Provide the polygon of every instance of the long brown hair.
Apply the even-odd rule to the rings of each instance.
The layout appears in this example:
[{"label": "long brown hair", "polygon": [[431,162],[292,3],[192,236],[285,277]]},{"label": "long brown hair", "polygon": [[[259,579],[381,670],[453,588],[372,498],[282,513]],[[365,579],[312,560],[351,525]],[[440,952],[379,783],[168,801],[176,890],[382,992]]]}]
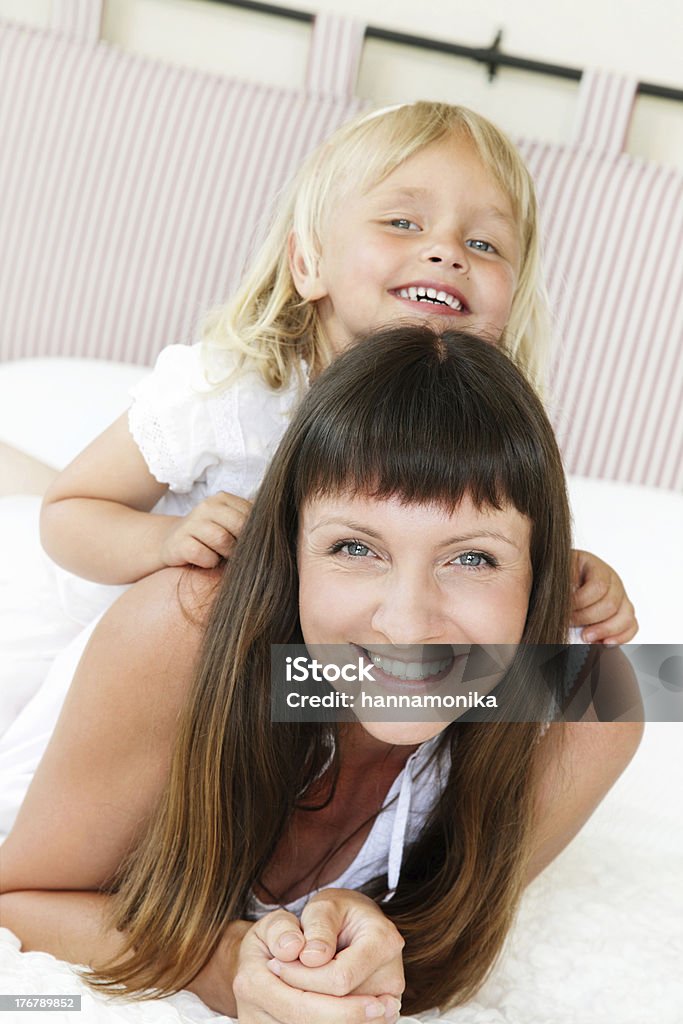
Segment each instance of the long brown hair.
[{"label": "long brown hair", "polygon": [[[562,643],[566,637],[570,596],[570,529],[564,477],[556,442],[538,397],[506,356],[483,341],[458,332],[435,333],[427,327],[399,326],[372,335],[336,360],[313,386],[287,431],[267,473],[213,607],[191,697],[184,712],[167,788],[145,837],[112,882],[115,926],[128,932],[125,954],[88,979],[109,992],[122,983],[129,993],[166,994],[186,986],[212,955],[228,922],[244,916],[251,891],[268,864],[294,810],[327,760],[330,725],[270,722],[270,645],[299,639],[296,543],[300,505],[311,495],[350,489],[378,496],[400,495],[407,502],[438,502],[452,508],[467,494],[483,508],[510,503],[531,520],[532,587],[523,639],[531,643]],[[454,723],[443,732],[442,743],[451,745],[452,765],[449,780],[420,838],[407,850],[395,896],[382,908],[406,939],[404,958],[408,986],[403,1006],[410,1013],[467,998],[479,985],[500,950],[522,890],[533,814],[540,726],[536,723],[501,724]],[[388,891],[384,875],[363,888],[376,900]]]}]

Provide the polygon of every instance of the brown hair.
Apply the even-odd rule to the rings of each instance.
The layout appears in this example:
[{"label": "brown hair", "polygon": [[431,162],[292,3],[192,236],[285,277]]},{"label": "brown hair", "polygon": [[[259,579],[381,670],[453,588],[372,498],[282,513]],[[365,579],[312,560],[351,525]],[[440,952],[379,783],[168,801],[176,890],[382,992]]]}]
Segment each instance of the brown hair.
[{"label": "brown hair", "polygon": [[[119,984],[138,994],[166,994],[184,987],[210,958],[228,921],[244,916],[251,890],[268,864],[291,815],[327,760],[330,725],[270,722],[270,645],[299,639],[296,546],[299,509],[308,496],[350,489],[366,494],[455,506],[466,493],[483,507],[510,503],[531,520],[532,587],[523,639],[532,643],[562,643],[566,637],[570,597],[570,534],[564,475],[552,429],[532,388],[504,354],[479,339],[456,332],[436,333],[426,327],[398,326],[371,336],[344,354],[316,381],[287,431],[267,473],[216,600],[181,729],[165,794],[146,836],[112,884],[115,925],[129,933],[124,956],[88,978],[110,992]],[[465,999],[478,987],[502,946],[523,886],[534,807],[540,724],[454,723],[443,732],[442,743],[452,745],[450,778],[420,837],[406,853],[396,894],[382,909],[405,937],[406,1013]],[[376,900],[388,891],[384,875],[363,888]]]}]

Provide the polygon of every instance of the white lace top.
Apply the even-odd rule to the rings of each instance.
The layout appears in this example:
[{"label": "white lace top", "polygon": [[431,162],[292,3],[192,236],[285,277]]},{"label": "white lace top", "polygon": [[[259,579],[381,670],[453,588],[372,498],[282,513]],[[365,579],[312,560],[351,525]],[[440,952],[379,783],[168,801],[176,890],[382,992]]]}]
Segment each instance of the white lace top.
[{"label": "white lace top", "polygon": [[167,514],[184,515],[205,498],[222,490],[252,500],[300,397],[301,387],[297,380],[281,391],[272,390],[256,371],[242,372],[221,389],[212,385],[229,377],[236,367],[236,355],[210,342],[191,345],[170,345],[161,352],[151,373],[131,389],[132,405],[129,412],[130,431],[154,477],[170,488],[154,510]]}]

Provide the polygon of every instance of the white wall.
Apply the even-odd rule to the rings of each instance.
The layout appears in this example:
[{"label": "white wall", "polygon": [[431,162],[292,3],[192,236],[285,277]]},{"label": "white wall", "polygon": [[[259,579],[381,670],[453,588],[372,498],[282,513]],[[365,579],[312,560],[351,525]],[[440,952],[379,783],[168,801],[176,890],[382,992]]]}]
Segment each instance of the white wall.
[{"label": "white wall", "polygon": [[[640,79],[683,88],[679,45],[683,36],[683,5],[677,0],[576,0],[562,3],[537,0],[491,0],[475,4],[461,0],[331,0],[291,1],[293,7],[346,13],[382,27],[479,46],[490,45],[498,28],[503,29],[503,48],[511,54],[573,66],[598,65],[634,74]],[[105,0],[104,38],[122,47],[184,64],[296,88],[302,82],[310,30],[305,24],[259,15],[204,0]],[[570,138],[576,91],[575,83],[504,69],[490,85],[483,67],[464,59],[368,40],[365,45],[358,92],[383,104],[423,97],[463,102],[490,116],[510,133],[559,141]],[[683,103],[638,97],[628,144],[629,153],[683,167]],[[50,0],[0,0],[0,16],[40,25],[47,22]]]}]

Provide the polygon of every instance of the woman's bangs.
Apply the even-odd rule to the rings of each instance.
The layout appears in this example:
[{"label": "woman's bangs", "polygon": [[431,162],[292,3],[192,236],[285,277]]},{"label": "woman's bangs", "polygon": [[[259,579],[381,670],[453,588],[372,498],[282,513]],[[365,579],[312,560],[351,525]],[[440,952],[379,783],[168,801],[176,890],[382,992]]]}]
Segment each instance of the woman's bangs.
[{"label": "woman's bangs", "polygon": [[458,357],[458,341],[444,343],[449,352],[441,351],[430,332],[412,328],[418,344],[410,351],[402,345],[402,367],[392,366],[385,349],[383,360],[375,359],[383,345],[367,341],[367,372],[350,393],[327,396],[326,409],[311,410],[311,416],[298,450],[296,480],[297,503],[320,494],[353,493],[379,498],[398,497],[407,503],[438,504],[451,511],[468,495],[477,507],[500,508],[509,503],[533,519],[538,510],[528,507],[540,490],[539,459],[523,425],[506,424],[495,396],[490,391],[491,380],[477,379]]}]

